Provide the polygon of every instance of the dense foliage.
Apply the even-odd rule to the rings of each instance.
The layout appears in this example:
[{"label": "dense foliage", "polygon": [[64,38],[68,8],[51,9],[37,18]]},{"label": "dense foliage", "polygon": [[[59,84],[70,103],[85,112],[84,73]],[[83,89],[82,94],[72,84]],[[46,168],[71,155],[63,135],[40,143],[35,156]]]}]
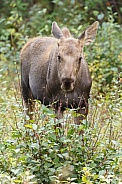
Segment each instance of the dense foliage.
[{"label": "dense foliage", "polygon": [[[121,43],[122,37],[122,30],[121,26],[122,16],[121,1],[94,0],[86,0],[82,1],[70,0],[63,1],[59,0],[47,0],[43,1],[35,0],[7,0],[5,1],[1,0],[1,16],[0,25],[2,29],[0,29],[1,39],[0,46],[1,50],[0,73],[1,90],[0,91],[0,135],[1,139],[0,146],[0,182],[8,184],[20,183],[25,184],[37,183],[42,184],[72,183],[91,184],[122,184],[122,123],[121,121],[122,111],[122,47]],[[51,25],[53,20],[57,21],[60,27],[66,26],[71,30],[72,34],[76,37],[89,25],[97,19],[100,23],[95,43],[85,49],[85,56],[89,66],[93,80],[93,84],[91,96],[89,101],[90,105],[88,118],[79,125],[74,124],[73,118],[79,115],[73,110],[67,109],[63,119],[57,120],[53,111],[44,106],[37,101],[33,120],[30,120],[24,113],[20,89],[20,63],[19,54],[22,47],[28,38],[40,35],[50,35]],[[62,124],[62,129],[57,125],[60,123]]]}]

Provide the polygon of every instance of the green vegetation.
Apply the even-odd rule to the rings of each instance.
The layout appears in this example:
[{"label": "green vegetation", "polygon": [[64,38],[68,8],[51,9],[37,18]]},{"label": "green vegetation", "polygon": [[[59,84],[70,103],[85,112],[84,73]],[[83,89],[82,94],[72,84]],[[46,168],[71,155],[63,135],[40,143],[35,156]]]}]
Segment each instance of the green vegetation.
[{"label": "green vegetation", "polygon": [[[1,50],[0,73],[1,90],[0,91],[0,157],[0,183],[13,184],[19,183],[22,184],[56,184],[60,183],[85,184],[122,184],[122,91],[122,50],[121,39],[122,41],[121,15],[122,11],[120,1],[111,1],[87,0],[83,2],[73,0],[69,1],[65,1],[55,0],[51,1],[47,0],[41,2],[38,0],[30,0],[26,1],[22,0],[1,0],[1,16],[0,25],[2,29],[0,29],[1,39],[0,46]],[[85,55],[89,65],[93,80],[93,85],[91,94],[89,112],[88,118],[79,125],[74,124],[73,117],[77,115],[74,110],[67,109],[63,119],[57,120],[53,111],[41,104],[37,101],[33,120],[30,120],[24,113],[20,89],[20,63],[19,54],[21,49],[28,38],[40,35],[50,35],[51,25],[53,20],[57,21],[60,27],[67,26],[71,31],[73,35],[78,35],[89,25],[96,20],[100,21],[97,37],[94,43],[85,49]],[[59,128],[58,123],[62,123],[62,128]]]}]

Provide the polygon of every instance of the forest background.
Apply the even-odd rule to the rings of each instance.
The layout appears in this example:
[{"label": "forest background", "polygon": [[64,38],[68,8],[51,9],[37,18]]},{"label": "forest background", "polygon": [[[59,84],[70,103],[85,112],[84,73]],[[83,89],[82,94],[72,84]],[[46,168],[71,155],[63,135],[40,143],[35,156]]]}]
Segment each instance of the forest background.
[{"label": "forest background", "polygon": [[[0,23],[0,53],[0,81],[1,85],[0,94],[0,136],[1,140],[0,145],[0,183],[13,184],[17,183],[28,184],[36,183],[45,184],[70,183],[74,184],[78,183],[85,184],[122,184],[122,122],[121,118],[122,114],[122,29],[122,0],[65,0],[67,1],[55,0],[1,0],[0,7],[1,16]],[[81,125],[75,125],[72,118],[77,115],[74,110],[67,109],[64,118],[59,121],[65,125],[61,130],[54,125],[59,122],[55,117],[54,112],[38,102],[34,113],[35,117],[34,120],[30,120],[25,116],[22,102],[20,86],[20,51],[28,39],[37,36],[51,35],[51,25],[53,21],[56,21],[60,27],[68,27],[73,36],[77,37],[85,29],[96,20],[100,23],[97,35],[95,42],[84,50],[86,59],[88,63],[93,82],[91,97],[89,101],[90,105],[88,119],[83,121]],[[83,129],[83,135],[79,134]],[[29,124],[25,124],[28,119]]]}]

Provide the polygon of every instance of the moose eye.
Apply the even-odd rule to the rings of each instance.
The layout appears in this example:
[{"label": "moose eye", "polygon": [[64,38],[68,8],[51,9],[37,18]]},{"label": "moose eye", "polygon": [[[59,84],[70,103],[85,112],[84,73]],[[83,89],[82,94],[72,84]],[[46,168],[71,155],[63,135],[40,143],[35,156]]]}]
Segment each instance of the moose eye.
[{"label": "moose eye", "polygon": [[61,58],[59,54],[58,57],[57,56],[59,63],[61,60]]},{"label": "moose eye", "polygon": [[79,57],[79,65],[81,63],[82,57]]}]

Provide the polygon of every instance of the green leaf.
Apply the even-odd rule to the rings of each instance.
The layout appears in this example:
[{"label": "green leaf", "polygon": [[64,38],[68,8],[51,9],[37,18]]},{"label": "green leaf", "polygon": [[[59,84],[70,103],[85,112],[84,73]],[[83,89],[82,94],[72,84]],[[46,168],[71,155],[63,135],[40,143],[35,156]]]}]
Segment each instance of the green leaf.
[{"label": "green leaf", "polygon": [[32,148],[40,149],[39,148],[39,144],[37,143],[33,143],[29,146]]},{"label": "green leaf", "polygon": [[37,130],[37,126],[38,128],[37,124],[32,124],[33,129],[36,130]]},{"label": "green leaf", "polygon": [[31,124],[25,124],[25,127],[31,129],[33,128]]}]

